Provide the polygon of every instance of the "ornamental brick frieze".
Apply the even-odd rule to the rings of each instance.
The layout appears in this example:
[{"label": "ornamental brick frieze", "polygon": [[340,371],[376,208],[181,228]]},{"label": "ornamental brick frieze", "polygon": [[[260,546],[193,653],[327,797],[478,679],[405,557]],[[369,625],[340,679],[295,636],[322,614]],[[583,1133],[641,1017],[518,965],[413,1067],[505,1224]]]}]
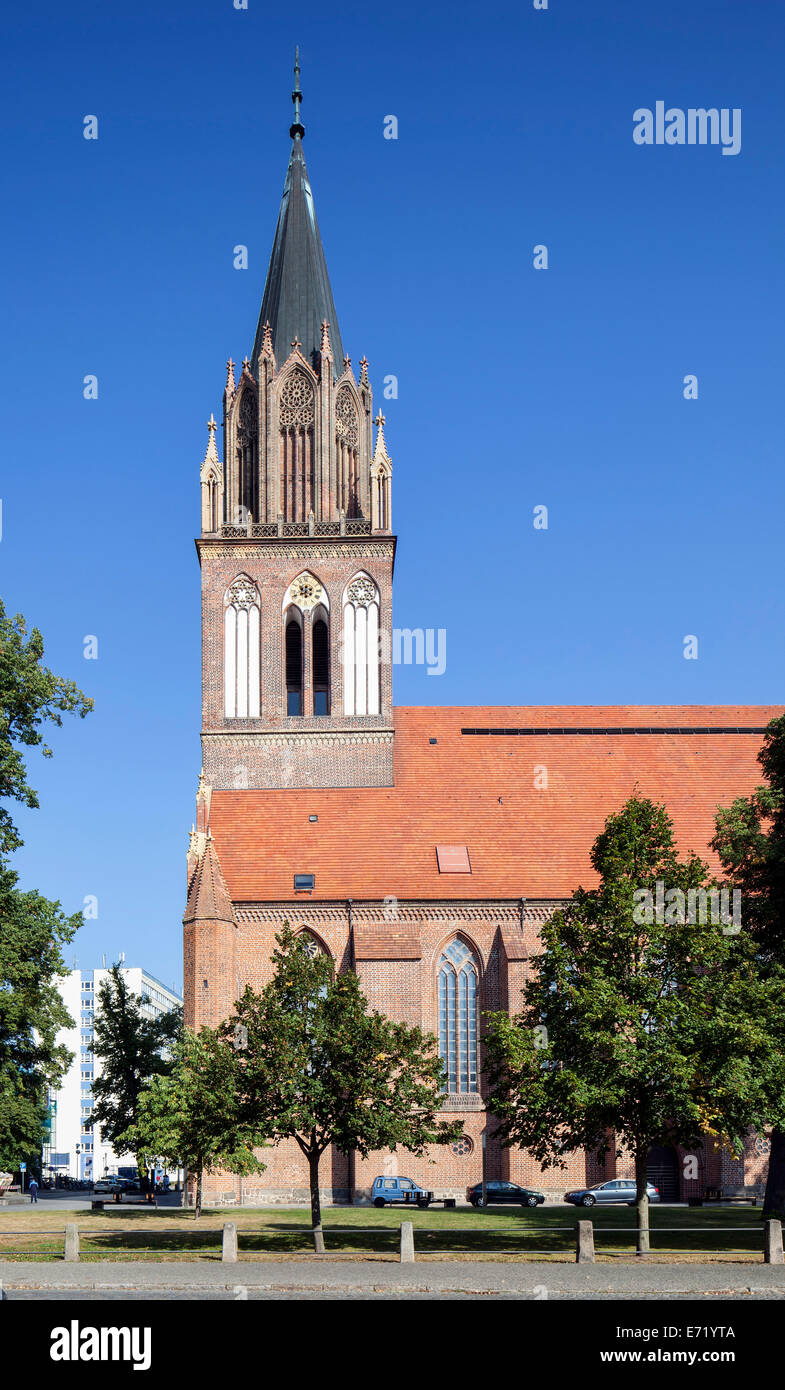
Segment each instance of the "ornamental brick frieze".
[{"label": "ornamental brick frieze", "polygon": [[[423,903],[404,903],[399,901],[397,905],[397,917],[388,923],[392,929],[397,923],[404,922],[440,928],[460,928],[461,924],[471,921],[481,921],[499,924],[519,921],[519,913],[514,903],[433,902]],[[235,914],[238,921],[276,921],[283,915],[293,915],[293,900],[285,900],[275,904],[268,903],[235,905]],[[352,921],[354,925],[372,924],[382,929],[385,924],[385,902],[379,900],[359,902],[355,899],[352,904]],[[348,906],[324,907],[297,905],[303,922],[316,921],[345,923],[348,919]],[[555,903],[544,911],[543,921],[560,905]]]},{"label": "ornamental brick frieze", "polygon": [[301,926],[317,929],[345,928],[348,920],[348,909],[344,907],[309,905],[288,901],[277,903],[235,905],[234,910],[237,923],[267,923],[280,924],[285,918],[295,930]]},{"label": "ornamental brick frieze", "polygon": [[258,557],[261,551],[274,548],[277,555],[294,560],[326,561],[337,556],[344,557],[375,559],[390,559],[394,552],[394,541],[392,537],[374,542],[361,537],[355,544],[343,540],[330,543],[321,542],[288,544],[276,538],[267,540],[263,539],[251,544],[239,541],[233,543],[204,536],[197,539],[199,549],[209,549],[210,554],[220,557],[231,557],[235,560],[251,560]]},{"label": "ornamental brick frieze", "polygon": [[366,745],[392,744],[394,737],[393,732],[382,728],[370,730],[366,733],[353,730],[340,729],[331,734],[305,730],[289,734],[274,734],[261,730],[255,732],[244,728],[236,733],[218,734],[202,734],[203,742],[217,748],[225,748],[237,753],[239,740],[244,740],[249,751],[262,747],[296,747],[313,746],[324,747],[343,746],[347,744]]}]

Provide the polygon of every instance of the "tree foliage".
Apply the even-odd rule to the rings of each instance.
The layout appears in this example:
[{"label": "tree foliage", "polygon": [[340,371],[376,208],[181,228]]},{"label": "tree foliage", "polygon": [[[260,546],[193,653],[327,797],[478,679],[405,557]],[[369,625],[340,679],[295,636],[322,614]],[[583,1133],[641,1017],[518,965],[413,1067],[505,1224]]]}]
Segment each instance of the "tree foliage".
[{"label": "tree foliage", "polygon": [[[521,1013],[515,1018],[493,1015],[486,1038],[491,1108],[498,1117],[503,1141],[522,1145],[543,1161],[560,1164],[565,1153],[584,1148],[604,1154],[614,1134],[617,1156],[628,1150],[635,1161],[640,1251],[648,1250],[647,1152],[652,1144],[698,1146],[715,1139],[738,1149],[745,1130],[768,1114],[784,1071],[775,1038],[782,1033],[782,979],[761,979],[751,935],[720,923],[680,920],[689,890],[711,889],[705,866],[694,856],[680,861],[666,809],[635,795],[608,822],[592,848],[592,863],[601,880],[595,890],[578,889],[566,907],[553,915],[541,931],[542,952],[534,959]],[[656,901],[667,904],[661,913],[641,909],[645,891]]]},{"label": "tree foliage", "polygon": [[[730,807],[717,810],[712,847],[719,856],[727,881],[741,892],[745,923],[754,935],[758,947],[760,970],[778,975],[785,966],[785,716],[781,716],[768,724],[759,759],[767,783],[757,787],[751,795],[735,799]],[[774,1125],[764,1206],[764,1214],[785,1216],[785,1129],[771,1116]]]},{"label": "tree foliage", "polygon": [[139,1099],[144,1088],[152,1077],[170,1072],[173,1064],[172,1048],[182,1029],[182,1013],[179,1008],[171,1009],[154,1018],[147,1016],[142,1009],[143,1000],[129,989],[119,964],[115,964],[99,988],[95,1014],[93,1053],[101,1063],[101,1074],[96,1076],[93,1083],[94,1106],[92,1119],[100,1124],[103,1137],[119,1151],[127,1147],[126,1136],[138,1118]]},{"label": "tree foliage", "polygon": [[244,1175],[261,1172],[265,1166],[253,1152],[264,1144],[262,1135],[244,1127],[240,1120],[236,1084],[237,1075],[233,1051],[230,1044],[209,1028],[203,1028],[198,1034],[186,1028],[174,1047],[170,1073],[154,1075],[139,1096],[136,1120],[126,1134],[126,1142],[146,1166],[159,1159],[189,1169],[196,1177],[195,1217],[201,1215],[203,1175],[220,1169]]},{"label": "tree foliage", "polygon": [[[24,618],[19,614],[9,618],[0,600],[0,800],[13,799],[33,809],[39,805],[37,794],[28,783],[23,748],[41,745],[44,756],[51,756],[51,749],[44,743],[43,724],[61,725],[63,712],[72,712],[84,717],[93,707],[93,702],[71,681],[57,676],[42,664],[44,646],[41,632],[35,627],[28,633]],[[22,843],[7,806],[0,806],[0,853],[11,851]]]},{"label": "tree foliage", "polygon": [[292,1138],[308,1160],[313,1227],[320,1234],[319,1160],[330,1143],[346,1154],[401,1147],[415,1154],[456,1137],[461,1127],[439,1121],[443,1070],[433,1037],[369,1009],[355,973],[335,974],[330,958],[320,953],[312,957],[287,924],[277,939],[273,977],[259,995],[247,988],[222,1032],[227,1041],[239,1042],[236,1053],[241,1113],[249,1125],[265,1133],[275,1143]]},{"label": "tree foliage", "polygon": [[32,891],[22,892],[17,885],[17,875],[0,861],[0,1166],[14,1169],[20,1160],[39,1160],[47,1105],[47,1087],[57,1088],[72,1059],[72,1054],[55,1040],[59,1031],[74,1026],[57,987],[58,977],[66,973],[62,952],[82,922],[81,913],[66,917],[59,905]]}]

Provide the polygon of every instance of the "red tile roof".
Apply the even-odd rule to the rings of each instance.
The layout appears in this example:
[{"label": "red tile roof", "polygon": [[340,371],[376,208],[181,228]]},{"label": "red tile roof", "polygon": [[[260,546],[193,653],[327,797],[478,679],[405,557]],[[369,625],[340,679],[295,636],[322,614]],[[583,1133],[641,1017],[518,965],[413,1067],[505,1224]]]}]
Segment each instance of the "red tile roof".
[{"label": "red tile roof", "polygon": [[[293,873],[315,873],[314,899],[473,899],[561,897],[594,881],[588,852],[607,815],[620,807],[634,790],[667,804],[682,851],[693,850],[708,859],[716,807],[750,791],[764,779],[756,759],[762,740],[760,733],[674,733],[463,736],[461,728],[760,728],[782,712],[782,707],[698,706],[399,708],[395,711],[395,788],[213,791],[210,826],[233,902],[292,900]],[[439,874],[436,845],[466,845],[472,874]],[[543,780],[541,768],[547,769],[547,789],[536,788]]]}]

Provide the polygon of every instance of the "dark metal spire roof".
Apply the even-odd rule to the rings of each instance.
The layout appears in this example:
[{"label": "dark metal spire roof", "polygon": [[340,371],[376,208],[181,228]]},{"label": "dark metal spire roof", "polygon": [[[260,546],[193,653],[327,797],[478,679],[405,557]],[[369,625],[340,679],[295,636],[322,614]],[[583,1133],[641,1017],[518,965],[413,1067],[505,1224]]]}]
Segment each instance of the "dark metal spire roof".
[{"label": "dark metal spire roof", "polygon": [[299,339],[303,354],[312,362],[320,347],[322,321],[326,319],[330,326],[330,339],[335,361],[343,364],[342,342],[302,146],[304,131],[300,116],[299,59],[297,50],[295,59],[294,122],[289,130],[293,140],[252,355],[252,369],[256,369],[265,323],[270,323],[276,360],[279,365],[289,356],[294,338]]}]

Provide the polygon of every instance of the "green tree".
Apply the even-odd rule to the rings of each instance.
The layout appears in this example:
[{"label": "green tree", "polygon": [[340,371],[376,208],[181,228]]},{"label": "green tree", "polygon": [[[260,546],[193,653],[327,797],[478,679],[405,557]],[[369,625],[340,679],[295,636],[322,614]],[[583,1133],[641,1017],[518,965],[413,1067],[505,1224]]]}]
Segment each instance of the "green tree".
[{"label": "green tree", "polygon": [[[41,745],[44,756],[51,757],[52,751],[43,741],[42,725],[48,722],[61,726],[63,712],[74,712],[83,718],[93,707],[93,703],[73,682],[57,676],[42,664],[44,645],[40,631],[35,627],[28,634],[24,618],[19,614],[10,619],[0,600],[0,800],[13,799],[33,809],[39,805],[37,792],[28,784],[22,748]],[[7,807],[0,805],[0,854],[16,849],[22,842]]]},{"label": "green tree", "polygon": [[59,1031],[74,1026],[57,987],[58,977],[67,973],[61,950],[71,940],[82,920],[80,913],[67,917],[57,904],[32,891],[22,892],[17,886],[17,875],[0,861],[0,1166],[15,1169],[21,1159],[39,1162],[47,1105],[47,1087],[57,1088],[72,1059],[72,1054],[55,1040]]},{"label": "green tree", "polygon": [[182,1029],[182,1011],[176,1007],[152,1019],[143,1012],[144,997],[137,996],[129,989],[119,964],[114,964],[99,989],[95,1015],[93,1053],[101,1062],[101,1074],[96,1076],[93,1085],[94,1106],[92,1119],[100,1124],[103,1136],[118,1150],[127,1147],[126,1136],[137,1120],[139,1101],[142,1091],[152,1077],[169,1073],[173,1065],[172,1049]]},{"label": "green tree", "polygon": [[[760,979],[753,940],[733,923],[690,921],[690,890],[711,890],[705,867],[698,858],[678,859],[671,822],[664,808],[634,794],[618,814],[610,816],[590,855],[601,882],[594,890],[578,889],[564,909],[555,913],[542,930],[542,951],[533,961],[534,972],[524,991],[524,1008],[519,1016],[492,1015],[486,1039],[491,1108],[498,1118],[503,1143],[518,1143],[543,1160],[562,1165],[564,1153],[582,1149],[606,1153],[613,1133],[618,1157],[626,1148],[635,1164],[639,1254],[649,1250],[649,1206],[646,1190],[647,1155],[651,1144],[699,1146],[711,1138],[739,1150],[745,1130],[766,1113],[783,1072],[774,1037],[781,1021],[783,979]],[[694,898],[692,916],[710,915],[711,899]]]},{"label": "green tree", "polygon": [[312,957],[286,924],[277,940],[273,978],[258,995],[248,987],[221,1031],[226,1040],[235,1043],[241,1116],[249,1127],[263,1133],[274,1143],[293,1138],[308,1162],[315,1250],[324,1251],[319,1188],[319,1163],[330,1143],[347,1155],[355,1151],[366,1157],[371,1150],[402,1148],[421,1155],[430,1144],[445,1143],[458,1136],[461,1126],[439,1122],[443,1070],[433,1037],[369,1009],[355,973],[335,974],[330,959],[321,953]]},{"label": "green tree", "polygon": [[[741,892],[745,927],[752,932],[759,950],[760,970],[777,975],[785,965],[785,716],[779,716],[768,725],[758,759],[767,783],[757,787],[750,796],[736,799],[728,809],[718,809],[712,846],[719,856],[727,881]],[[770,1118],[774,1123],[763,1214],[785,1216],[785,1128],[776,1122],[776,1104]]]},{"label": "green tree", "polygon": [[[58,1086],[73,1056],[55,1041],[60,1030],[74,1026],[57,989],[57,978],[67,973],[61,952],[83,921],[80,913],[66,916],[59,905],[34,891],[20,892],[17,875],[8,867],[8,854],[23,843],[7,806],[0,804],[0,1163],[14,1168],[20,1160],[39,1162],[46,1111],[46,1089]],[[85,716],[93,704],[74,684],[55,675],[42,664],[44,648],[41,633],[34,627],[29,635],[22,615],[9,618],[0,600],[0,803],[11,799],[34,809],[39,804],[36,792],[28,783],[23,749],[43,744],[43,755],[51,757],[51,749],[43,743],[42,727],[47,721],[59,726],[66,711]]]},{"label": "green tree", "polygon": [[263,1146],[263,1136],[247,1129],[240,1122],[236,1086],[237,1073],[232,1047],[213,1030],[204,1028],[197,1034],[185,1028],[173,1051],[172,1069],[169,1074],[153,1076],[139,1096],[136,1121],[126,1133],[125,1140],[146,1166],[159,1158],[187,1168],[196,1178],[195,1219],[201,1215],[203,1174],[224,1169],[242,1175],[261,1172],[265,1166],[255,1155],[254,1149]]}]

